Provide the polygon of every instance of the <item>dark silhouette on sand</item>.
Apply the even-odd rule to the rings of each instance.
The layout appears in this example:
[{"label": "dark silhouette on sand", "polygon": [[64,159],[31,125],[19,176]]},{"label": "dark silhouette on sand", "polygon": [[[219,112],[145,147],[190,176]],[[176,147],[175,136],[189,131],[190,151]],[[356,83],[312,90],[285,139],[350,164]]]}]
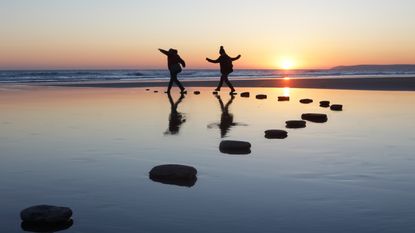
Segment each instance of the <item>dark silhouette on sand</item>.
[{"label": "dark silhouette on sand", "polygon": [[170,80],[167,91],[169,93],[171,90],[174,81],[179,88],[180,88],[181,92],[181,93],[185,93],[185,89],[182,85],[177,78],[177,75],[182,71],[182,67],[180,66],[186,67],[185,61],[178,55],[178,51],[175,49],[173,49],[172,48],[167,51],[162,49],[159,49],[160,52],[164,54],[168,57],[168,68],[170,72]]},{"label": "dark silhouette on sand", "polygon": [[231,128],[231,127],[239,125],[244,125],[246,124],[236,123],[234,122],[234,118],[233,114],[229,112],[229,109],[235,98],[235,96],[230,94],[230,98],[226,104],[224,104],[222,100],[220,95],[215,95],[216,99],[217,98],[222,112],[221,117],[220,123],[216,123],[210,124],[209,123],[208,128],[212,128],[215,126],[219,127],[220,129],[221,134],[221,138],[224,138],[229,132]]},{"label": "dark silhouette on sand", "polygon": [[169,126],[168,130],[164,133],[166,135],[171,134],[169,135],[174,135],[178,134],[181,126],[186,120],[184,114],[177,111],[178,106],[183,100],[185,96],[184,94],[181,94],[179,98],[175,103],[169,91],[167,94],[171,107],[171,111],[169,117]]},{"label": "dark silhouette on sand", "polygon": [[215,90],[219,92],[223,84],[223,82],[225,82],[231,90],[231,93],[235,92],[235,90],[228,78],[229,74],[233,72],[233,66],[232,61],[238,60],[241,56],[241,55],[236,56],[238,57],[233,58],[227,55],[223,47],[224,46],[221,46],[219,51],[220,55],[218,59],[214,60],[207,58],[205,59],[209,62],[214,63],[220,63],[221,78],[216,89]]}]

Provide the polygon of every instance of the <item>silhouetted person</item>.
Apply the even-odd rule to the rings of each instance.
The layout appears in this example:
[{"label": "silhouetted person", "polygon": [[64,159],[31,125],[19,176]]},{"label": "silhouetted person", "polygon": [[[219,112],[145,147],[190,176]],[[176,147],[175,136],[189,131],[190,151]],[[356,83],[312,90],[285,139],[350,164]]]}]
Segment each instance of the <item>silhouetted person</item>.
[{"label": "silhouetted person", "polygon": [[170,81],[169,83],[167,92],[169,93],[171,90],[174,81],[181,91],[181,93],[185,93],[185,89],[182,85],[177,78],[177,75],[182,71],[182,67],[180,66],[186,67],[185,61],[178,55],[178,51],[172,48],[167,51],[162,49],[159,49],[159,51],[168,56],[168,68],[170,72]]},{"label": "silhouetted person", "polygon": [[177,111],[178,105],[181,103],[185,96],[183,95],[185,94],[181,94],[179,98],[175,103],[169,91],[167,94],[171,106],[171,110],[169,118],[169,127],[165,134],[169,134],[174,135],[179,133],[180,127],[186,120],[184,114],[181,113]]},{"label": "silhouetted person", "polygon": [[214,63],[220,63],[221,78],[217,87],[215,90],[219,92],[224,82],[228,85],[231,90],[231,93],[235,92],[235,90],[228,78],[229,74],[233,72],[233,66],[232,61],[238,60],[241,56],[241,55],[236,56],[238,57],[232,58],[227,55],[223,47],[224,46],[221,46],[219,51],[220,55],[218,59],[214,60],[207,58],[205,59],[209,62]]}]

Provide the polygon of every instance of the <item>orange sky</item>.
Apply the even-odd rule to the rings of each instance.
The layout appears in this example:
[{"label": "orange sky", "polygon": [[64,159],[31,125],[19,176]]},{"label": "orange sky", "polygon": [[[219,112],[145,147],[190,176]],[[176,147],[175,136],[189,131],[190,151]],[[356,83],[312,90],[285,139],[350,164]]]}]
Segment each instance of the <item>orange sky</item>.
[{"label": "orange sky", "polygon": [[120,1],[92,0],[87,3],[81,0],[65,1],[43,0],[45,1],[11,1],[0,5],[0,69],[97,68],[109,69],[114,68],[164,68],[166,61],[156,48],[177,48],[182,57],[187,61],[189,68],[216,68],[215,65],[205,62],[205,57],[217,58],[219,45],[224,45],[231,57],[242,53],[242,59],[235,63],[235,68],[280,68],[282,60],[292,60],[295,68],[327,68],[338,65],[415,63],[415,15],[412,11],[415,7],[415,2],[406,0],[386,1],[337,1],[315,0],[276,1],[266,0],[255,1],[243,0],[232,0],[201,2],[182,0],[171,2],[157,0],[152,2],[128,0]]}]

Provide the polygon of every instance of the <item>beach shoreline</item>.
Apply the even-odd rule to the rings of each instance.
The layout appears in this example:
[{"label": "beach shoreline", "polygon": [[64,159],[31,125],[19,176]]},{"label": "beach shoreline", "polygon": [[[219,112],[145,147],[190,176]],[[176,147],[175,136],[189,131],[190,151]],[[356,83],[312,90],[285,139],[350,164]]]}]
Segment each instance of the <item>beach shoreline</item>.
[{"label": "beach shoreline", "polygon": [[[231,81],[236,88],[256,87],[295,88],[328,89],[357,90],[368,90],[391,91],[415,91],[415,77],[395,78],[380,78],[374,77],[372,78],[296,78],[292,79],[288,78],[270,78],[262,79],[258,78],[246,79],[235,79]],[[168,85],[168,80],[146,80],[144,81],[135,81],[113,82],[111,81],[95,82],[63,83],[51,83],[31,84],[34,85],[68,87],[80,87],[103,88],[128,88],[151,87],[164,87]],[[181,80],[185,87],[216,87],[218,80]]]}]

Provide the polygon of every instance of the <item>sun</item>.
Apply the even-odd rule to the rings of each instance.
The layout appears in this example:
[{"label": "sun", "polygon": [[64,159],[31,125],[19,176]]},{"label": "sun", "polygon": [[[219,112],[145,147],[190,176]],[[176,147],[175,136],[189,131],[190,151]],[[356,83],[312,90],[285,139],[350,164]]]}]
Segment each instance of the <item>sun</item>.
[{"label": "sun", "polygon": [[281,69],[285,70],[289,70],[294,68],[295,66],[295,61],[293,59],[289,58],[282,58],[284,59],[280,59],[279,64],[278,64]]}]

